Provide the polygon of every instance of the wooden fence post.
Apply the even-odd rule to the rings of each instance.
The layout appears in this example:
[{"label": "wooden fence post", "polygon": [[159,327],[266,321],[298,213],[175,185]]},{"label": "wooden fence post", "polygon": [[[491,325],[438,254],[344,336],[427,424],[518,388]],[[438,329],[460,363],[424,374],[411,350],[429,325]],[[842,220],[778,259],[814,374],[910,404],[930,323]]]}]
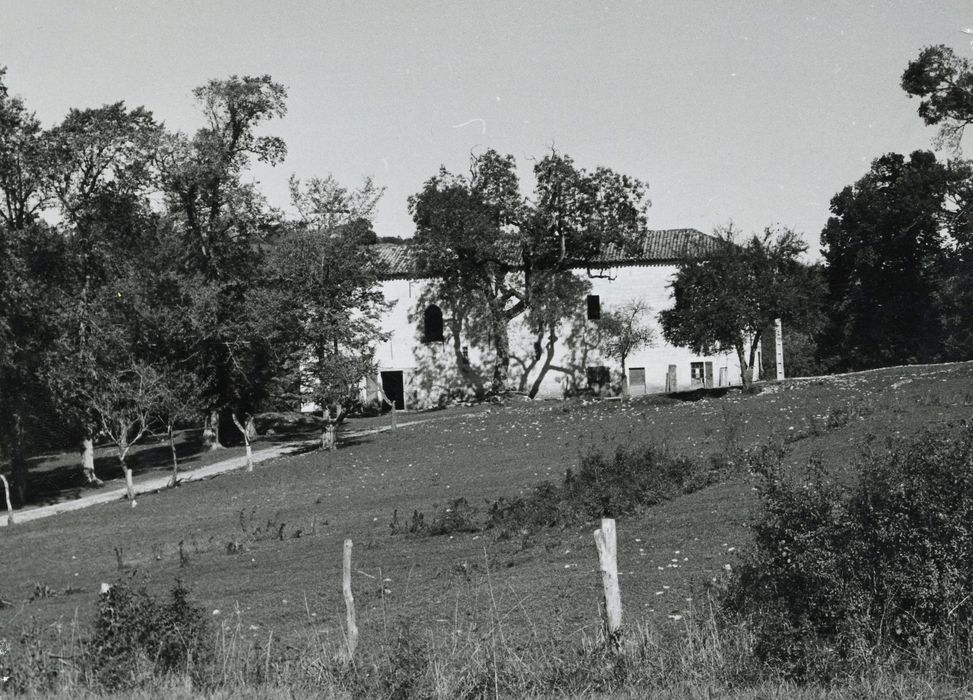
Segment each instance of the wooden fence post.
[{"label": "wooden fence post", "polygon": [[391,412],[391,429],[394,433],[397,429],[397,416],[396,407],[393,401]]},{"label": "wooden fence post", "polygon": [[0,480],[3,484],[6,507],[8,515],[8,525],[14,525],[14,518],[10,495],[10,490],[8,480],[0,473]]},{"label": "wooden fence post", "polygon": [[601,528],[593,532],[599,555],[605,599],[605,603],[608,639],[611,644],[618,644],[622,620],[622,612],[620,592],[618,581],[615,520],[606,517],[601,523]]},{"label": "wooden fence post", "polygon": [[348,656],[349,661],[352,659],[358,642],[358,630],[356,622],[355,608],[351,585],[351,558],[353,543],[351,539],[345,539],[343,554],[343,593],[346,606],[347,632]]}]

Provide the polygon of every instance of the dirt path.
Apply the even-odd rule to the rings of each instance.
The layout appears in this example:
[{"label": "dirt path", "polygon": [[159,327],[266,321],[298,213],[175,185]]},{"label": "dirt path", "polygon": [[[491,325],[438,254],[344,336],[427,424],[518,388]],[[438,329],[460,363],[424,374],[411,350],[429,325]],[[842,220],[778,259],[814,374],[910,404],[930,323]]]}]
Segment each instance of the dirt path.
[{"label": "dirt path", "polygon": [[[35,520],[127,498],[127,491],[122,481],[120,487],[110,486],[92,492],[79,498],[48,505],[25,508],[14,512],[14,524],[18,525]],[[209,478],[246,467],[246,456],[239,456],[180,473],[180,484]],[[252,460],[255,464],[309,449],[318,444],[317,441],[301,440],[256,450],[252,453]],[[168,487],[170,475],[154,477],[144,477],[135,481],[134,488],[136,494],[157,492]],[[389,431],[392,427],[388,425],[366,429],[339,432],[339,441]],[[415,420],[398,422],[399,428],[439,419],[434,417]],[[0,527],[6,527],[9,523],[5,511],[0,517]],[[449,418],[467,414],[443,416]]]}]

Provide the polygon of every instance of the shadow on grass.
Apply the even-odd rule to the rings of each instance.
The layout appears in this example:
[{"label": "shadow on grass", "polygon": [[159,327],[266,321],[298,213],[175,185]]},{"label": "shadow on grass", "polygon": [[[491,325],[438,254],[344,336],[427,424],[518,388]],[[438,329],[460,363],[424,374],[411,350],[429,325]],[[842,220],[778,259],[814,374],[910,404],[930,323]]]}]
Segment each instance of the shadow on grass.
[{"label": "shadow on grass", "polygon": [[[81,452],[36,455],[28,460],[28,498],[25,506],[47,505],[79,498],[92,491],[98,491],[99,486],[87,483],[81,471]],[[188,430],[177,433],[175,446],[180,473],[237,456],[242,446],[242,440],[231,440],[224,450],[203,450],[201,431]],[[142,475],[160,476],[172,470],[172,450],[165,435],[146,438],[130,451],[127,462],[137,480]],[[117,457],[117,450],[111,445],[100,445],[96,450],[94,463],[96,475],[104,482],[123,479],[124,475]],[[310,441],[317,437],[316,433],[290,432],[261,436],[253,442],[254,449],[293,442]],[[316,449],[316,445],[309,442],[296,448],[292,454],[302,454]]]},{"label": "shadow on grass", "polygon": [[371,443],[373,436],[377,433],[372,433],[367,435],[361,435],[343,436],[339,434],[337,444],[339,449]]},{"label": "shadow on grass", "polygon": [[668,397],[684,402],[695,402],[704,399],[717,398],[721,398],[727,395],[732,390],[739,392],[739,388],[722,387],[720,388],[701,388],[688,391],[678,392],[667,394]]}]

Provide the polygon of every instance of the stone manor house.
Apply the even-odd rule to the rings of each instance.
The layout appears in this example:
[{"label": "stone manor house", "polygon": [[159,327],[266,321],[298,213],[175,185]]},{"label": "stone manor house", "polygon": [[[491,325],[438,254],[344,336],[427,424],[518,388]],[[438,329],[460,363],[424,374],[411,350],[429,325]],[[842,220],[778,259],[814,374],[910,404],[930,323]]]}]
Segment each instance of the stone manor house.
[{"label": "stone manor house", "polygon": [[[633,352],[626,362],[629,391],[632,395],[741,384],[741,372],[735,352],[704,356],[665,343],[658,326],[657,313],[673,304],[669,283],[680,262],[712,253],[719,244],[717,239],[694,229],[648,230],[636,255],[610,247],[593,265],[590,295],[579,300],[579,316],[586,324],[597,324],[603,311],[637,298],[646,301],[651,310],[644,320],[656,328],[655,344]],[[367,381],[365,400],[376,397],[378,385],[400,410],[435,406],[450,389],[450,377],[455,377],[456,353],[447,323],[444,330],[442,309],[432,299],[423,299],[423,308],[417,308],[429,281],[418,274],[414,250],[407,244],[374,244],[371,249],[387,270],[381,286],[386,299],[394,303],[383,319],[383,329],[392,335],[376,348],[378,375]],[[572,385],[577,388],[578,378],[601,389],[620,386],[621,368],[618,362],[607,359],[596,350],[586,353],[583,367],[577,366],[578,356],[560,339],[553,362],[560,367],[575,362],[574,378],[559,370],[547,373],[537,397],[562,397]],[[510,329],[511,354],[531,345],[519,319],[512,321]],[[472,364],[481,360],[477,349],[466,345],[461,338],[463,356]],[[588,278],[588,269],[578,269],[575,273]],[[568,338],[569,332],[563,329],[558,338]],[[516,363],[511,362],[511,372],[515,375]],[[755,374],[761,364],[755,361]]]}]

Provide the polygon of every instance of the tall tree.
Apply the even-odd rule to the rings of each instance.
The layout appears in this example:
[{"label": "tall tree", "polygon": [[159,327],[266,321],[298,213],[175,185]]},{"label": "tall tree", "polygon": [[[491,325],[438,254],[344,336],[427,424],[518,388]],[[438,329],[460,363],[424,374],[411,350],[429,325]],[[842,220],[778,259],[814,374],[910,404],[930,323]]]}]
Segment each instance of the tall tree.
[{"label": "tall tree", "polygon": [[[901,87],[911,96],[920,98],[919,115],[926,124],[940,126],[936,144],[950,147],[958,151],[966,126],[973,122],[973,61],[958,56],[948,47],[939,45],[925,48],[908,66],[902,77]],[[973,240],[968,213],[973,207],[973,186],[968,181],[956,183],[946,202],[948,238],[946,256],[950,263],[942,278],[939,311],[944,333],[943,344],[944,357],[948,359],[967,359],[973,355],[973,284]]]},{"label": "tall tree", "polygon": [[256,286],[255,272],[261,269],[264,245],[279,228],[280,214],[271,208],[253,184],[245,182],[244,176],[255,161],[276,165],[284,159],[287,147],[279,137],[259,134],[258,129],[270,120],[286,114],[286,89],[266,75],[257,77],[247,76],[210,81],[192,93],[207,123],[191,137],[181,134],[167,134],[158,153],[157,164],[167,208],[185,240],[184,257],[187,267],[199,273],[195,323],[200,340],[198,373],[207,405],[204,438],[211,449],[220,446],[218,431],[220,412],[247,412],[255,407],[242,405],[244,395],[252,395],[257,376],[247,378],[239,370],[243,340],[235,335],[242,329],[239,320],[247,317],[247,289]]},{"label": "tall tree", "polygon": [[0,224],[10,230],[23,230],[36,220],[39,213],[48,201],[48,192],[45,187],[46,143],[40,123],[34,114],[29,112],[20,98],[10,95],[4,80],[7,68],[0,67]]},{"label": "tall tree", "polygon": [[130,109],[120,102],[102,107],[82,110],[72,109],[65,118],[46,135],[46,185],[58,207],[63,222],[59,228],[67,239],[70,262],[69,286],[60,302],[61,337],[47,374],[57,395],[62,414],[82,435],[82,469],[89,482],[98,482],[93,470],[93,441],[98,421],[87,399],[92,393],[79,381],[60,381],[67,376],[93,378],[98,371],[109,372],[110,368],[96,367],[88,346],[91,329],[92,302],[111,280],[114,262],[127,257],[123,251],[139,250],[148,208],[147,195],[153,184],[151,164],[160,131],[150,112],[141,107]]},{"label": "tall tree", "polygon": [[954,265],[950,248],[967,239],[972,213],[952,205],[954,193],[969,186],[971,167],[964,162],[940,163],[932,152],[916,151],[907,159],[899,154],[888,154],[874,161],[868,174],[836,195],[831,202],[831,216],[821,235],[830,310],[824,345],[839,353],[837,366],[850,369],[939,360],[943,355],[943,324],[937,309],[941,301],[942,283]]},{"label": "tall tree", "polygon": [[918,113],[926,124],[939,126],[938,144],[958,149],[966,126],[973,123],[973,61],[956,56],[952,49],[943,45],[924,48],[917,58],[910,62],[901,79],[901,86],[910,96],[920,98]]},{"label": "tall tree", "polygon": [[510,360],[508,324],[528,310],[536,293],[539,306],[552,298],[551,290],[567,288],[563,275],[576,268],[591,268],[591,264],[609,244],[630,245],[645,231],[646,187],[641,181],[601,167],[590,173],[575,166],[571,158],[553,151],[535,165],[536,189],[532,199],[525,199],[520,193],[514,158],[490,150],[472,159],[469,176],[456,176],[443,169],[426,183],[422,191],[410,198],[410,210],[416,225],[415,243],[423,271],[441,278],[440,290],[448,298],[475,297],[481,300],[482,322],[468,321],[488,329],[489,347],[494,357],[492,391],[506,390]]},{"label": "tall tree", "polygon": [[705,354],[726,351],[736,351],[744,387],[749,388],[753,380],[753,367],[762,334],[779,317],[786,323],[799,322],[809,313],[813,298],[807,294],[808,271],[798,259],[807,246],[794,231],[766,229],[763,235],[754,235],[741,245],[736,242],[733,226],[716,230],[724,242],[718,253],[706,259],[696,259],[682,263],[670,285],[675,304],[659,314],[663,337],[673,345],[689,347],[694,353]]},{"label": "tall tree", "polygon": [[318,404],[332,420],[344,414],[356,399],[360,380],[375,373],[374,350],[376,345],[388,337],[380,327],[381,314],[388,308],[378,284],[380,269],[353,230],[339,229],[310,231],[296,228],[280,239],[273,251],[268,266],[269,295],[277,295],[266,303],[276,306],[279,327],[277,352],[289,347],[288,377],[293,378],[296,400]]},{"label": "tall tree", "polygon": [[27,442],[50,427],[52,405],[42,377],[43,359],[56,335],[53,303],[65,279],[65,249],[56,232],[39,220],[37,216],[47,201],[44,185],[45,142],[39,123],[19,98],[10,95],[4,79],[6,70],[0,67],[0,414],[0,457],[10,460],[15,501],[23,503],[27,495]]}]

